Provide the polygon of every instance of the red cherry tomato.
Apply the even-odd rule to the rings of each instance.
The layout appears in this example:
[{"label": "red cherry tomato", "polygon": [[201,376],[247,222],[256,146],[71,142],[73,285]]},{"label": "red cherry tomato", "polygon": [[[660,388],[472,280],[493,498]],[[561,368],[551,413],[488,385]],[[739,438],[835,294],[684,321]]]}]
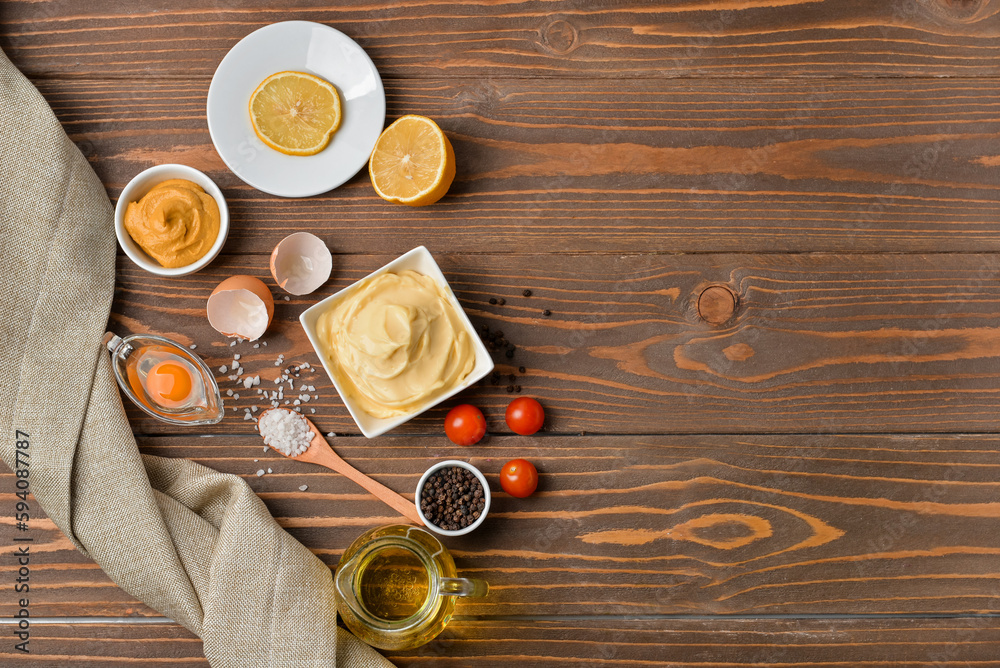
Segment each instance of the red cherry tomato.
[{"label": "red cherry tomato", "polygon": [[486,432],[486,421],[481,410],[469,404],[465,404],[454,407],[450,410],[445,419],[445,433],[454,444],[465,446],[473,445],[481,440]]},{"label": "red cherry tomato", "polygon": [[519,498],[526,498],[535,492],[538,482],[538,473],[536,467],[529,461],[522,459],[515,459],[506,463],[500,471],[500,482],[504,491],[512,496]]},{"label": "red cherry tomato", "polygon": [[542,426],[544,422],[544,410],[537,400],[529,397],[521,397],[512,401],[506,409],[505,417],[507,425],[516,433],[522,435],[530,435],[536,433]]}]

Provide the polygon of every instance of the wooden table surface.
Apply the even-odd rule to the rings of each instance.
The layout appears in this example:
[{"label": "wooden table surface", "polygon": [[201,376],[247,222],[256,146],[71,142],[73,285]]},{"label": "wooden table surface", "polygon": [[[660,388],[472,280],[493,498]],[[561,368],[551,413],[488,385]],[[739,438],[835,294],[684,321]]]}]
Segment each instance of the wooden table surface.
[{"label": "wooden table surface", "polygon": [[[773,0],[330,2],[299,0],[289,9],[261,0],[9,0],[0,2],[0,46],[38,87],[115,199],[132,175],[156,163],[181,162],[204,170],[222,187],[232,212],[232,230],[221,257],[198,275],[157,279],[121,256],[110,328],[120,333],[151,332],[194,345],[213,368],[240,352],[245,370],[273,380],[276,360],[318,363],[296,319],[303,309],[419,244],[431,249],[474,324],[500,330],[518,347],[514,358],[496,357],[503,378],[460,395],[487,414],[490,436],[472,448],[454,447],[442,433],[446,405],[373,442],[361,436],[323,373],[306,376],[316,389],[313,418],[343,457],[398,492],[411,494],[423,469],[441,458],[465,458],[485,471],[496,496],[488,524],[470,537],[446,540],[462,571],[490,581],[490,597],[460,602],[456,619],[435,643],[389,656],[398,666],[1000,666],[1000,84],[1000,0]],[[323,22],[348,34],[370,54],[384,79],[388,121],[408,112],[436,118],[454,144],[459,172],[448,196],[434,206],[413,210],[379,200],[364,172],[328,194],[302,200],[275,198],[246,186],[224,166],[209,140],[205,95],[217,63],[241,37],[267,24],[291,18]],[[45,519],[35,521],[32,666],[206,666],[198,639],[120,590]],[[267,454],[242,409],[256,402],[251,391],[222,422],[195,435],[128,411],[143,452],[192,460],[244,478],[286,529],[332,567],[355,535],[399,517],[339,475]],[[265,346],[231,345],[208,327],[204,301],[217,282],[237,272],[270,279],[266,258],[277,241],[295,230],[317,233],[334,251],[334,277],[316,294],[279,301]],[[512,436],[502,420],[512,383],[547,407],[545,432],[533,437]],[[513,457],[531,458],[543,474],[539,494],[521,501],[501,493],[496,472]],[[13,477],[0,474],[0,504],[12,506]],[[4,640],[0,666],[24,665]],[[0,566],[8,583],[16,566],[7,558]],[[11,595],[3,596],[2,616],[12,615]]]}]

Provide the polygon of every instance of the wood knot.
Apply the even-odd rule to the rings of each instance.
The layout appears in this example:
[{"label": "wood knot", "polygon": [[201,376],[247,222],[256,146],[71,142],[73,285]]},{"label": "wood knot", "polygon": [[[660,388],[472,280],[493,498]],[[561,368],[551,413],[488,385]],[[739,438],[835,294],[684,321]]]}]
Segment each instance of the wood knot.
[{"label": "wood knot", "polygon": [[755,353],[754,349],[746,343],[738,343],[727,347],[722,351],[726,358],[732,361],[744,361],[752,357]]},{"label": "wood knot", "polygon": [[974,9],[982,4],[982,0],[938,0],[941,4],[946,6],[950,9],[958,11],[966,11],[970,9]]},{"label": "wood knot", "polygon": [[708,287],[700,293],[697,303],[698,315],[704,320],[714,325],[720,325],[731,319],[735,312],[738,300],[734,292],[726,286],[716,285]]},{"label": "wood knot", "polygon": [[[674,540],[684,540],[719,549],[727,550],[743,547],[757,540],[768,538],[773,535],[772,525],[767,519],[757,516],[728,513],[716,513],[698,517],[675,526],[670,534]],[[717,530],[727,528],[739,528],[741,535],[717,536],[706,535],[713,529]]]},{"label": "wood knot", "polygon": [[557,53],[562,54],[570,53],[578,44],[578,32],[574,26],[567,21],[562,19],[557,19],[546,26],[542,32],[542,41],[548,48]]},{"label": "wood knot", "polygon": [[992,0],[921,0],[922,4],[929,7],[934,13],[947,19],[965,23],[970,23],[978,21],[984,18],[990,13],[986,11]]}]

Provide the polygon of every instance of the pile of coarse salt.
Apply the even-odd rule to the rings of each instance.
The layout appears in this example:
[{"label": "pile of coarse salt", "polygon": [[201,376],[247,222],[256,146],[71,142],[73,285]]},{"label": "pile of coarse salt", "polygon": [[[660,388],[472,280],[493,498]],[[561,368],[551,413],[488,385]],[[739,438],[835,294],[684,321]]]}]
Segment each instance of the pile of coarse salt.
[{"label": "pile of coarse salt", "polygon": [[283,409],[271,409],[262,414],[258,422],[259,432],[267,445],[290,457],[296,456],[304,452],[309,446],[313,437],[313,433],[306,419],[297,413]]}]

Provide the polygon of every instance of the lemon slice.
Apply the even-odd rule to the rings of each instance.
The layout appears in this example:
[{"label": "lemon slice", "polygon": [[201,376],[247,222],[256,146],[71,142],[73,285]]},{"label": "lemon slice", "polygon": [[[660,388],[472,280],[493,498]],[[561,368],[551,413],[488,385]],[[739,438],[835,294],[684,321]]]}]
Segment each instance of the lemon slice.
[{"label": "lemon slice", "polygon": [[416,115],[407,115],[400,118],[385,129],[376,142],[369,164],[369,172],[373,186],[380,197],[388,201],[414,206],[423,206],[435,203],[449,190],[456,172],[454,151],[448,139],[438,125],[427,117]]},{"label": "lemon slice", "polygon": [[324,149],[341,123],[341,103],[336,88],[327,81],[307,73],[290,71],[285,71],[271,75],[261,82],[250,98],[249,109],[252,125],[258,137],[268,146],[288,155],[313,155]]}]

